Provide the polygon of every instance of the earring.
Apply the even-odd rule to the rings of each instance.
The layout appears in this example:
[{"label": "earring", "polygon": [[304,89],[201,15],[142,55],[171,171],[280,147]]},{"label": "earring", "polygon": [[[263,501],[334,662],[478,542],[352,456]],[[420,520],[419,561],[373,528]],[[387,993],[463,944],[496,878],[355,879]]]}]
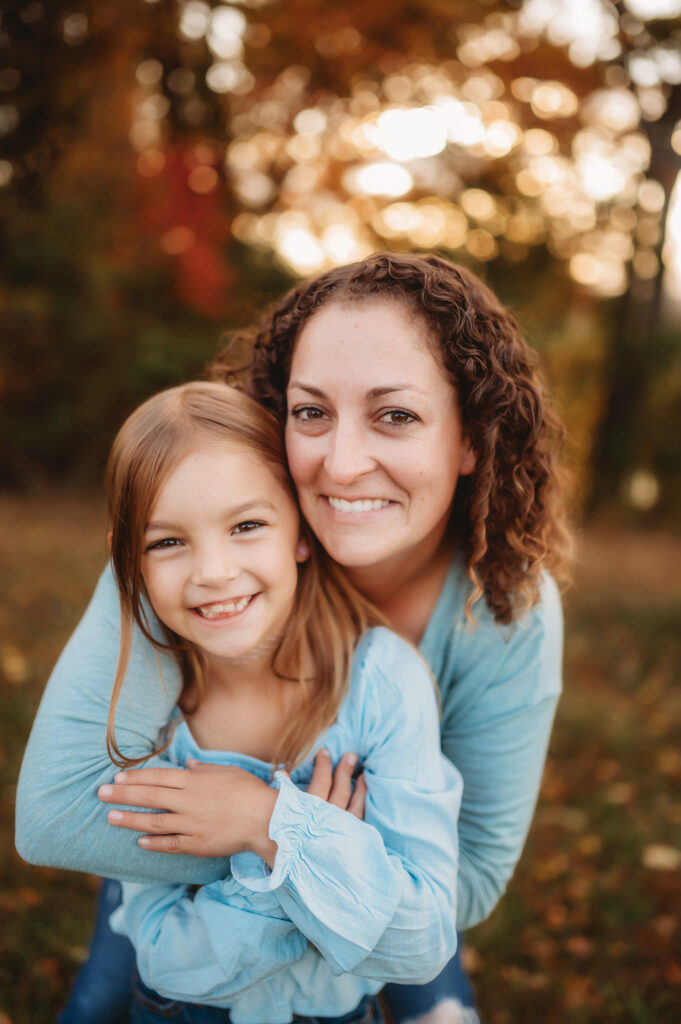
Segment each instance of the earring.
[{"label": "earring", "polygon": [[305,562],[310,556],[310,548],[308,543],[305,539],[301,539],[298,544],[296,552],[296,560],[300,563]]}]

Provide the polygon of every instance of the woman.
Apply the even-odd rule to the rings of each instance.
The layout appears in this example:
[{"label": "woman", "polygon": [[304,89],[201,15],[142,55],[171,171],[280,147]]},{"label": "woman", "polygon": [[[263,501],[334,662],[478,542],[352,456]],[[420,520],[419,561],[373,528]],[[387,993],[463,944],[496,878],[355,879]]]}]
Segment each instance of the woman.
[{"label": "woman", "polygon": [[[457,928],[462,931],[485,918],[497,903],[517,862],[532,817],[560,686],[562,624],[558,591],[546,571],[560,572],[567,548],[555,456],[561,428],[546,407],[531,355],[510,315],[472,274],[439,258],[384,254],[331,271],[290,291],[254,335],[254,357],[247,386],[253,395],[276,413],[285,429],[289,464],[305,517],[323,546],[399,631],[419,645],[438,679],[442,704],[442,748],[465,778],[460,823]],[[47,688],[28,747],[18,793],[18,847],[25,859],[130,879],[203,883],[221,875],[228,850],[220,841],[220,810],[228,796],[219,772],[193,772],[179,830],[173,813],[155,819],[157,835],[141,850],[131,829],[141,826],[133,813],[124,814],[115,830],[102,819],[94,790],[112,774],[102,739],[118,641],[118,611],[113,585],[106,575]],[[155,683],[156,665],[138,636],[116,728],[119,745],[130,758],[146,753],[171,714],[178,690]],[[388,997],[397,1020],[422,1016],[437,1007],[447,1020],[473,1020],[472,1000],[455,962],[433,984],[395,987]],[[150,793],[141,771],[132,785],[111,787],[111,802],[169,809],[168,792]],[[152,692],[143,721],[132,712],[140,686]],[[228,355],[212,367],[216,378],[231,372]],[[166,681],[173,680],[172,666],[164,665]]]}]

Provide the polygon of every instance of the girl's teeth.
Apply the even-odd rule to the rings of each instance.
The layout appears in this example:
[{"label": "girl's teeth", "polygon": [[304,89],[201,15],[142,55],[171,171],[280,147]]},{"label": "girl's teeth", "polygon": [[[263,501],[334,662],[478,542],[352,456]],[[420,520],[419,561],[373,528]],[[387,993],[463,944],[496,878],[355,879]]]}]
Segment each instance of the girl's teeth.
[{"label": "girl's teeth", "polygon": [[332,508],[339,511],[355,513],[358,512],[365,512],[382,509],[391,503],[387,500],[381,499],[359,500],[351,501],[341,498],[329,497],[328,499]]},{"label": "girl's teeth", "polygon": [[225,603],[217,603],[210,605],[198,607],[197,610],[201,616],[210,619],[221,615],[239,612],[247,606],[250,600],[250,596],[245,596],[236,601]]}]

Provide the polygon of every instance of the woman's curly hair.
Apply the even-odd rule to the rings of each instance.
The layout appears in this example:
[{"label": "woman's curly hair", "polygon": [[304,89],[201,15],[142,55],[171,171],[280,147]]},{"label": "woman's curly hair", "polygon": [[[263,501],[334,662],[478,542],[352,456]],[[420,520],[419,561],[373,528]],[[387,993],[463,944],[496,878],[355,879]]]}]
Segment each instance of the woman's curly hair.
[{"label": "woman's curly hair", "polygon": [[[428,337],[457,391],[464,432],[477,456],[475,472],[458,480],[452,511],[452,530],[463,549],[473,587],[466,611],[483,595],[497,622],[506,625],[537,601],[542,569],[563,577],[571,542],[565,519],[558,454],[565,433],[562,423],[548,406],[533,351],[526,345],[512,316],[474,274],[435,255],[420,256],[382,252],[355,263],[332,269],[291,289],[252,333],[240,334],[234,341],[252,344],[252,361],[243,387],[285,423],[286,415],[286,390],[296,340],[305,322],[326,304],[380,300],[399,301],[429,324]],[[209,371],[214,379],[234,374],[232,343],[216,358]]]}]

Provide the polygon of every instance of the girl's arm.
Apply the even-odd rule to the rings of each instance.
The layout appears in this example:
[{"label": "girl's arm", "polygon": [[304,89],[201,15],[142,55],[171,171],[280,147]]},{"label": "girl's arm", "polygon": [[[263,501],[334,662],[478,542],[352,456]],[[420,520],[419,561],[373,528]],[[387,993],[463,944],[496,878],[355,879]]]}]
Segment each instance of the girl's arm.
[{"label": "girl's arm", "polygon": [[[101,577],[89,607],[55,667],[44,694],[25,753],[17,792],[16,843],[20,855],[29,862],[90,872],[125,880],[205,883],[224,876],[228,865],[224,858],[210,859],[152,853],[139,848],[135,834],[111,827],[97,795],[99,784],[111,782],[116,769],[106,754],[106,730],[112,684],[117,663],[120,635],[120,605],[112,571],[108,567]],[[116,735],[120,748],[131,758],[146,754],[155,747],[159,734],[173,712],[180,692],[180,676],[173,660],[156,654],[136,630],[130,663],[116,717]]]}]

